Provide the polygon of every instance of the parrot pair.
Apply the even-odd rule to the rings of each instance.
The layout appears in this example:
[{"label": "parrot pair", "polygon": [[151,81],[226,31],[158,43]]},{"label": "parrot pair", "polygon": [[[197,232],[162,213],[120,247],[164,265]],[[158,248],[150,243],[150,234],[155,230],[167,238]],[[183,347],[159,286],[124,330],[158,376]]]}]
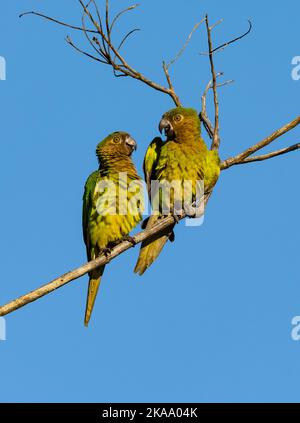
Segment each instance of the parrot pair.
[{"label": "parrot pair", "polygon": [[[125,239],[130,240],[129,233],[142,219],[143,205],[142,179],[138,176],[131,158],[132,153],[136,148],[136,144],[129,134],[122,132],[115,132],[98,144],[96,152],[99,162],[99,170],[92,173],[86,182],[83,200],[83,233],[89,262],[102,254],[106,254],[108,249],[117,243]],[[146,229],[152,228],[164,214],[160,189],[153,192],[153,181],[168,182],[178,181],[183,188],[186,180],[191,182],[190,191],[192,203],[196,199],[197,181],[203,181],[205,193],[210,192],[216,183],[220,173],[220,161],[217,151],[209,151],[201,135],[200,122],[197,112],[193,109],[178,107],[164,114],[159,124],[159,131],[165,133],[166,139],[156,138],[151,142],[146,152],[144,163],[144,172],[148,193],[152,203],[158,203],[159,210],[148,218],[146,225]],[[138,274],[142,275],[159,255],[167,241],[173,238],[173,227],[168,227],[164,231],[142,243],[138,260],[134,270]],[[85,317],[86,327],[89,322],[105,265],[89,273],[89,284]],[[185,189],[177,191],[173,189],[170,199],[170,213],[175,214],[176,203],[182,204]],[[120,210],[120,198],[126,198],[127,205]],[[120,181],[120,175],[127,174],[126,180]],[[126,208],[130,204],[130,211]]]}]

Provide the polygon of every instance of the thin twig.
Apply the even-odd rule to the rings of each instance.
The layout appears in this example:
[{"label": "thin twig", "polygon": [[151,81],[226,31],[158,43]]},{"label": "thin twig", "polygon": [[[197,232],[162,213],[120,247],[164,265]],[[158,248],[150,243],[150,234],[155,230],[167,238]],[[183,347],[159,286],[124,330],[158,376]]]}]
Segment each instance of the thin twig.
[{"label": "thin twig", "polygon": [[244,163],[246,158],[247,158],[256,152],[267,146],[274,141],[285,134],[293,129],[300,124],[300,116],[295,119],[286,125],[279,129],[269,136],[260,142],[255,144],[243,152],[222,162],[221,167],[223,169],[227,169],[232,166],[238,164]]},{"label": "thin twig", "polygon": [[[221,45],[212,50],[212,53],[214,53],[218,51],[219,50],[223,49],[236,42],[242,39],[248,35],[251,32],[252,28],[252,23],[249,19],[248,21],[249,25],[249,29],[242,35],[233,39],[232,40]],[[213,28],[212,26],[211,29]]]},{"label": "thin twig", "polygon": [[207,96],[208,92],[212,87],[212,81],[209,81],[202,96],[202,109],[199,115],[200,120],[203,124],[208,134],[211,139],[213,138],[214,129],[213,125],[210,120],[207,113]]},{"label": "thin twig", "polygon": [[219,106],[217,88],[217,78],[214,64],[213,55],[213,47],[211,33],[211,29],[209,25],[208,15],[206,15],[205,21],[206,23],[208,43],[209,53],[209,57],[211,70],[212,80],[212,86],[214,99],[215,117],[213,136],[211,147],[211,150],[219,150],[220,143],[219,128]]},{"label": "thin twig", "polygon": [[171,91],[174,91],[174,89],[171,79],[169,72],[169,70],[167,65],[164,60],[163,63],[163,68],[166,78],[168,85]]},{"label": "thin twig", "polygon": [[128,38],[134,33],[138,31],[140,31],[140,29],[138,28],[136,28],[130,31],[124,36],[119,45],[117,49],[119,51],[122,47]]},{"label": "thin twig", "polygon": [[127,12],[133,10],[139,6],[139,4],[134,4],[136,5],[133,5],[119,12],[112,21],[111,25],[110,26],[110,32],[112,32],[112,30],[115,24],[120,17]]},{"label": "thin twig", "polygon": [[103,60],[102,63],[106,63],[107,61],[107,54],[105,50],[101,48],[101,47],[97,42],[96,45],[98,45],[99,49],[98,50],[95,46],[95,44],[91,38],[86,30],[85,20],[86,14],[87,13],[83,12],[82,17],[82,27],[84,31],[83,31],[86,38],[91,46],[96,52],[98,54],[101,56]]},{"label": "thin twig", "polygon": [[[111,39],[111,35],[109,21],[109,0],[106,0],[105,17],[106,32],[108,41],[108,54],[110,57],[110,51]],[[82,3],[81,0],[80,3]]]},{"label": "thin twig", "polygon": [[[84,13],[89,19],[95,29],[91,29],[72,25],[37,12],[26,12],[19,16],[31,14],[39,16],[45,19],[66,27],[84,32],[87,39],[94,50],[95,47],[92,42],[96,43],[100,50],[95,49],[101,58],[98,58],[74,44],[70,37],[67,37],[67,42],[77,51],[92,59],[102,63],[110,65],[113,69],[115,76],[127,76],[138,80],[154,89],[170,96],[176,106],[181,106],[181,101],[173,88],[163,86],[151,80],[128,64],[124,57],[120,53],[120,49],[131,34],[137,30],[135,29],[124,36],[118,48],[113,45],[111,38],[111,31],[119,17],[127,11],[135,9],[138,5],[134,5],[120,12],[113,20],[111,25],[109,21],[109,1],[106,0],[105,23],[105,30],[104,30],[99,10],[95,0],[90,0],[86,5],[82,0],[78,0],[82,8]],[[91,3],[94,4],[97,14],[99,23],[88,8]],[[99,34],[99,40],[96,36],[91,40],[87,33]]]},{"label": "thin twig", "polygon": [[[102,33],[103,31],[103,26],[102,19],[98,5],[96,1],[97,0],[92,0],[92,2],[96,11],[97,16],[98,18],[99,24],[101,31]],[[108,57],[108,53],[107,49],[106,44],[103,39],[101,36],[101,40],[102,46],[101,48],[99,43],[100,50],[103,50],[106,58]]]},{"label": "thin twig", "polygon": [[[213,126],[208,116],[207,111],[207,95],[209,90],[212,89],[212,81],[209,81],[201,98],[202,100],[202,109],[199,115],[199,119],[203,124],[210,138],[212,139],[214,130]],[[217,84],[217,88],[225,86],[230,84],[234,82],[233,80],[228,80],[221,83]],[[223,72],[221,72],[216,75],[216,78],[219,78],[221,76],[223,76]]]},{"label": "thin twig", "polygon": [[66,42],[71,46],[77,51],[86,56],[96,61],[100,62],[104,64],[106,64],[108,63],[91,54],[81,49],[73,43],[73,42],[69,36],[66,37]]},{"label": "thin twig", "polygon": [[[38,16],[55,23],[75,30],[83,31],[85,30],[81,27],[75,26],[53,18],[46,15],[42,14],[38,12],[30,11],[31,12],[26,12],[19,15],[20,18],[26,15],[32,14]],[[94,33],[98,33],[98,30],[86,29],[87,32]]]},{"label": "thin twig", "polygon": [[[236,163],[235,164],[235,165],[239,165],[249,163],[261,161],[264,161],[278,156],[283,155],[296,150],[300,149],[300,143],[298,143],[291,146],[272,152],[263,155],[253,156],[247,158],[240,162]],[[220,166],[222,170],[226,169],[228,168]]]},{"label": "thin twig", "polygon": [[184,52],[190,42],[192,37],[194,33],[205,20],[205,18],[199,22],[195,24],[187,39],[185,43],[178,53],[177,54],[174,59],[172,59],[166,66],[168,70],[180,57]]},{"label": "thin twig", "polygon": [[[116,47],[111,43],[110,35],[106,35],[101,29],[95,20],[90,12],[86,7],[82,0],[79,1],[82,7],[93,24],[96,28],[108,47],[110,53],[110,49],[114,54],[120,61],[122,66],[117,65],[115,61],[111,57],[109,63],[115,70],[119,71],[125,75],[141,81],[142,82],[156,90],[160,91],[169,95],[177,106],[181,105],[179,98],[176,93],[172,90],[168,88],[162,86],[147,78],[142,74],[129,65],[124,58],[120,53]],[[106,13],[106,20],[108,17]],[[109,21],[108,26],[109,28]]]}]

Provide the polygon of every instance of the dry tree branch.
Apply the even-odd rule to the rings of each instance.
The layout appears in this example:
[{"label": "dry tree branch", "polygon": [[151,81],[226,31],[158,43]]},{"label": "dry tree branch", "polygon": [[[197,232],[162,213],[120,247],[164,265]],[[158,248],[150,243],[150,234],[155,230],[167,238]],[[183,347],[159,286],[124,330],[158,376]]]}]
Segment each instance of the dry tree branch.
[{"label": "dry tree branch", "polygon": [[[210,138],[212,139],[211,150],[219,150],[220,145],[219,122],[219,104],[218,97],[217,88],[232,82],[234,81],[227,81],[221,84],[217,84],[217,78],[223,74],[222,72],[217,74],[216,73],[214,64],[213,55],[217,52],[224,49],[228,46],[244,38],[251,32],[252,28],[252,24],[250,20],[248,20],[249,24],[249,28],[244,34],[229,41],[213,49],[212,37],[211,36],[212,31],[215,27],[223,22],[223,18],[216,23],[210,26],[208,20],[208,16],[207,14],[205,20],[206,24],[208,45],[209,50],[208,53],[200,53],[200,54],[209,56],[211,70],[212,80],[207,86],[202,97],[202,110],[199,115],[200,120],[203,124]],[[215,113],[215,122],[214,127],[212,124],[207,114],[206,109],[206,100],[207,94],[210,88],[214,89],[213,90],[214,103]]]},{"label": "dry tree branch", "polygon": [[[82,22],[82,27],[71,25],[36,12],[29,12],[19,15],[33,14],[69,28],[82,31],[85,35],[92,47],[101,58],[92,55],[76,46],[68,36],[66,41],[79,52],[93,59],[111,66],[117,76],[128,76],[140,81],[157,90],[169,95],[177,106],[182,105],[174,89],[169,73],[169,67],[179,58],[186,48],[194,32],[203,21],[196,24],[183,47],[176,56],[168,65],[163,61],[163,68],[168,84],[168,88],[160,85],[150,80],[129,65],[119,51],[126,40],[135,30],[129,32],[122,40],[118,48],[114,46],[111,36],[112,30],[118,19],[126,12],[134,9],[139,5],[134,5],[118,13],[110,24],[109,17],[109,0],[106,0],[105,29],[96,1],[91,0],[85,5],[82,0],[78,0],[83,9]],[[202,99],[202,110],[200,118],[213,141],[212,150],[218,150],[220,145],[219,128],[219,108],[217,88],[233,81],[217,84],[217,78],[223,74],[216,73],[213,58],[214,53],[243,38],[251,31],[252,25],[249,20],[250,28],[246,33],[216,48],[213,48],[211,33],[212,29],[222,21],[210,27],[207,14],[205,18],[207,33],[212,79],[206,87]],[[49,283],[0,307],[0,316],[6,315],[48,294],[72,281],[109,262],[124,252],[133,247],[133,244],[128,241],[123,241],[111,250],[109,256],[102,256],[86,264],[55,279]],[[300,116],[281,128],[268,137],[239,154],[221,162],[221,171],[235,165],[265,160],[300,149],[300,143],[277,151],[258,156],[251,156],[300,124]],[[160,220],[153,228],[140,232],[133,237],[136,245],[161,233],[167,227],[173,225],[175,220],[173,216],[169,216]],[[206,106],[206,98],[210,89],[214,90],[215,124],[211,123],[207,115]],[[98,23],[88,8],[92,3],[95,7],[98,20]],[[87,29],[85,23],[85,17],[88,17],[95,29]],[[205,207],[211,195],[211,192],[205,194],[204,201]],[[98,34],[102,42],[95,36],[91,40],[89,33]],[[179,220],[185,218],[184,213]]]},{"label": "dry tree branch", "polygon": [[213,125],[208,116],[207,111],[207,95],[209,91],[212,87],[212,81],[209,81],[209,82],[206,87],[201,99],[202,105],[202,109],[199,115],[199,120],[203,123],[204,127],[210,138],[211,139],[213,139],[214,129]]},{"label": "dry tree branch", "polygon": [[170,90],[174,90],[174,89],[171,79],[169,72],[169,68],[165,62],[164,60],[163,62],[163,68],[166,78],[168,85]]},{"label": "dry tree branch", "polygon": [[[233,157],[223,161],[221,164],[221,169],[227,169],[232,166],[244,163],[248,157],[267,146],[277,139],[293,129],[300,124],[300,116],[289,123],[285,125],[266,138],[260,142],[252,146],[243,152]],[[278,151],[274,153],[274,157],[277,155]],[[280,153],[283,154],[285,153]]]},{"label": "dry tree branch", "polygon": [[262,155],[254,156],[244,159],[240,164],[255,162],[267,160],[293,151],[300,149],[300,142],[289,147],[283,148],[279,150],[269,153]]},{"label": "dry tree branch", "polygon": [[[203,124],[208,134],[211,139],[213,138],[214,128],[208,116],[207,111],[207,95],[210,89],[212,89],[212,81],[209,81],[202,96],[201,101],[202,105],[202,109],[199,115],[199,119]],[[218,84],[217,83],[216,88],[221,87],[230,84],[234,82],[233,80],[228,80]],[[221,73],[216,74],[216,78],[223,76],[223,72],[219,72]]]},{"label": "dry tree branch", "polygon": [[[108,63],[112,66],[115,71],[118,71],[125,76],[129,76],[144,83],[154,89],[162,92],[169,95],[173,100],[176,106],[180,106],[181,104],[179,98],[173,89],[164,87],[149,79],[129,65],[124,58],[120,53],[118,48],[115,47],[111,40],[111,33],[109,21],[109,0],[106,0],[106,35],[97,23],[88,9],[84,4],[82,0],[79,1],[84,11],[90,19],[92,23],[98,31],[99,35],[101,36],[103,41],[106,45],[108,49]],[[111,50],[115,56],[121,63],[120,65],[116,63],[116,60],[111,58]]]},{"label": "dry tree branch", "polygon": [[[99,8],[96,2],[96,0],[92,0],[93,5],[96,11],[97,16],[99,25],[102,32],[103,32],[103,26],[102,19]],[[107,58],[108,54],[107,49],[105,44],[103,40],[103,38],[101,42],[102,46],[102,48],[99,43],[99,49],[102,51],[104,51],[104,54]]]},{"label": "dry tree branch", "polygon": [[195,24],[186,41],[182,48],[181,48],[177,54],[166,66],[168,69],[179,59],[186,49],[190,42],[194,33],[200,26],[204,21],[205,23],[205,18],[199,22]]},{"label": "dry tree branch", "polygon": [[[127,12],[136,9],[137,4],[131,6],[123,10],[116,15],[110,24],[109,11],[109,0],[106,0],[105,15],[105,24],[102,24],[102,19],[97,4],[95,0],[90,0],[86,5],[82,0],[78,0],[82,8],[84,16],[87,16],[94,29],[76,26],[67,23],[37,12],[26,12],[20,15],[20,17],[30,14],[38,16],[55,23],[69,28],[82,31],[91,44],[91,40],[100,48],[96,50],[100,57],[100,59],[93,55],[76,46],[69,36],[66,41],[79,52],[92,59],[112,66],[115,76],[126,76],[138,80],[154,89],[170,96],[176,106],[180,106],[181,102],[172,85],[167,87],[159,84],[151,80],[131,66],[120,53],[120,49],[128,38],[136,29],[131,31],[124,36],[118,47],[115,46],[112,40],[112,31],[116,23],[121,16]],[[95,18],[89,8],[92,3],[95,7],[98,20]],[[101,40],[101,43],[96,36],[92,40],[88,38],[88,33],[98,34],[98,36]]]},{"label": "dry tree branch", "polygon": [[[77,279],[97,268],[105,264],[107,264],[115,258],[129,249],[134,247],[133,243],[126,240],[122,242],[112,249],[108,256],[103,255],[87,263],[82,266],[62,275],[48,283],[0,307],[0,316],[4,316],[48,294],[72,281]],[[151,238],[160,233],[166,228],[177,222],[171,214],[170,216],[160,219],[158,223],[150,229],[140,232],[133,237],[134,243],[138,244],[146,240]],[[205,207],[210,197],[211,193],[206,193],[203,200]],[[184,212],[181,216],[178,216],[178,220],[183,220],[186,216]]]},{"label": "dry tree branch", "polygon": [[66,39],[67,43],[73,48],[80,53],[96,61],[106,64],[106,62],[87,52],[81,49],[73,43],[73,42],[69,36],[67,36]]},{"label": "dry tree branch", "polygon": [[[35,290],[16,299],[0,307],[0,316],[6,315],[48,294],[72,281],[77,279],[91,271],[103,265],[108,263],[121,254],[134,246],[130,241],[123,241],[111,250],[109,256],[102,256],[92,261],[87,263],[82,266],[59,277]],[[257,161],[265,160],[300,149],[300,143],[274,152],[259,156],[255,156],[248,158],[251,154],[259,150],[268,145],[284,134],[291,130],[300,124],[300,115],[298,118],[283,127],[262,141],[256,144],[234,158],[227,159],[221,163],[221,170],[225,170],[234,165],[242,164]],[[173,216],[169,216],[160,220],[159,223],[150,229],[142,231],[133,237],[135,244],[138,244],[160,233],[169,226],[173,225],[175,220]],[[204,201],[205,207],[212,193],[205,194]],[[186,218],[185,213],[178,220]]]},{"label": "dry tree branch", "polygon": [[112,21],[111,25],[110,26],[110,31],[111,33],[114,26],[117,21],[121,16],[129,11],[133,10],[139,6],[139,4],[134,4],[136,5],[133,5],[119,12]]},{"label": "dry tree branch", "polygon": [[[81,27],[75,26],[53,18],[38,12],[32,11],[28,12],[25,12],[19,15],[19,18],[23,18],[21,17],[32,14],[33,15],[38,16],[55,23],[75,30],[83,31],[85,30]],[[87,32],[94,33],[98,33],[98,30],[86,29]]]},{"label": "dry tree branch", "polygon": [[[248,35],[251,32],[252,28],[252,23],[249,19],[248,21],[249,25],[249,29],[243,34],[242,35],[235,38],[213,49],[212,53],[214,53],[220,50],[222,50],[229,46],[230,45],[242,39]],[[222,20],[218,22],[220,23],[224,20]],[[212,29],[215,25],[210,28]]]},{"label": "dry tree branch", "polygon": [[[88,31],[87,33],[85,22],[86,14],[87,13],[83,12],[82,17],[82,26],[84,34],[86,38],[90,45],[102,59],[101,58],[101,63],[107,64],[107,52],[104,46],[102,48],[99,44],[95,43],[94,39],[95,37],[92,40],[90,37]],[[98,48],[95,46],[98,45]]]},{"label": "dry tree branch", "polygon": [[[172,83],[169,71],[169,69],[180,57],[184,52],[191,40],[194,33],[205,20],[206,19],[202,19],[201,21],[195,24],[186,41],[182,48],[181,48],[177,54],[174,59],[173,59],[167,64],[164,60],[163,63],[163,68],[168,85],[170,90],[174,92],[174,87]],[[178,106],[181,104],[175,104]]]},{"label": "dry tree branch", "polygon": [[211,146],[211,150],[219,150],[220,143],[219,126],[219,105],[217,89],[217,78],[214,64],[213,55],[214,50],[213,47],[211,33],[212,30],[209,24],[208,16],[207,14],[205,20],[206,24],[207,34],[209,53],[209,57],[211,70],[212,80],[212,86],[214,101],[215,117],[212,142]]}]

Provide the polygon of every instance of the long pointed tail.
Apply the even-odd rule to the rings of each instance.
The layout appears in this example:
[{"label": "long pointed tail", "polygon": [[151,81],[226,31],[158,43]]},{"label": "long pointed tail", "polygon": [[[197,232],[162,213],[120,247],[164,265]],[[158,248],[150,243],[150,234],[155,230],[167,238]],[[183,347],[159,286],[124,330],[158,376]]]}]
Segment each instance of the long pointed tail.
[{"label": "long pointed tail", "polygon": [[101,280],[105,267],[106,266],[103,266],[91,272],[90,277],[88,290],[87,299],[84,322],[85,326],[88,326],[91,316],[93,309],[100,284]]},{"label": "long pointed tail", "polygon": [[[147,240],[142,243],[137,263],[135,267],[134,272],[142,275],[150,266],[157,258],[161,252],[165,244],[170,237],[173,231],[174,226],[166,228],[164,232],[158,236],[156,235]],[[158,219],[158,216],[152,215],[147,223],[146,230],[154,226]]]}]

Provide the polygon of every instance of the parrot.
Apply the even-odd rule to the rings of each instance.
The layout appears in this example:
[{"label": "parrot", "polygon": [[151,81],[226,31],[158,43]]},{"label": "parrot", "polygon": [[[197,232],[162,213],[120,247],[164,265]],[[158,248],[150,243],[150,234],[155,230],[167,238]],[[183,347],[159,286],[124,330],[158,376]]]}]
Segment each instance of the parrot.
[{"label": "parrot", "polygon": [[[128,133],[119,131],[109,135],[97,145],[96,152],[100,168],[89,176],[85,184],[83,199],[83,209],[82,216],[83,236],[86,247],[88,262],[103,254],[107,256],[110,248],[125,239],[134,242],[129,233],[142,219],[142,214],[144,205],[142,180],[138,174],[131,158],[132,153],[138,147],[135,141]],[[88,326],[101,280],[106,265],[89,272],[89,282],[85,315],[84,324]]]},{"label": "parrot", "polygon": [[[216,184],[220,174],[220,159],[217,151],[212,151],[208,149],[201,135],[201,125],[197,111],[191,108],[177,107],[165,113],[159,123],[159,130],[161,134],[165,132],[166,142],[157,136],[150,144],[146,152],[143,165],[145,180],[150,200],[153,204],[154,198],[162,208],[162,200],[159,192],[155,195],[151,190],[153,181],[166,181],[170,183],[174,181],[180,181],[182,189],[185,181],[191,181],[191,197],[195,201],[197,181],[204,181],[204,193],[210,192]],[[134,272],[142,275],[157,258],[168,240],[174,241],[174,227],[169,227],[159,234],[143,241]],[[170,212],[176,221],[174,209],[178,202],[182,205],[184,189],[178,194],[181,198],[177,198],[175,189],[170,195]],[[162,210],[159,210],[151,215],[144,223],[144,228],[151,229],[163,215]]]}]

